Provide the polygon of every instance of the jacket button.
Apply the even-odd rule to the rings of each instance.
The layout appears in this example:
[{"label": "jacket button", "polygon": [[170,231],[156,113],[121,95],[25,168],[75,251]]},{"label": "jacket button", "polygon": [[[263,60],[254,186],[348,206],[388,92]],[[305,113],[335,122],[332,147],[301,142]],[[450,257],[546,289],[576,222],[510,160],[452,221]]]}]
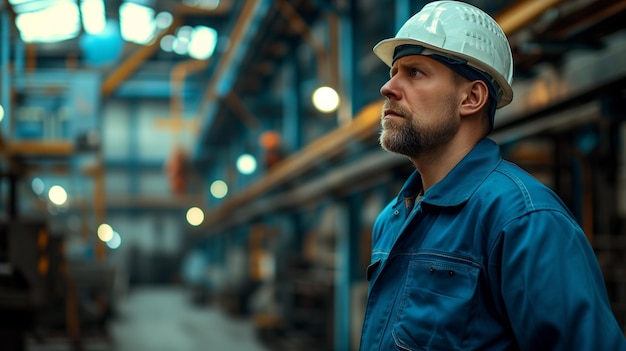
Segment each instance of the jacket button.
[{"label": "jacket button", "polygon": [[429,270],[432,274],[433,273],[435,272],[435,268],[431,266]]},{"label": "jacket button", "polygon": [[453,276],[455,274],[454,270],[449,270],[449,272],[448,272],[450,276]]}]

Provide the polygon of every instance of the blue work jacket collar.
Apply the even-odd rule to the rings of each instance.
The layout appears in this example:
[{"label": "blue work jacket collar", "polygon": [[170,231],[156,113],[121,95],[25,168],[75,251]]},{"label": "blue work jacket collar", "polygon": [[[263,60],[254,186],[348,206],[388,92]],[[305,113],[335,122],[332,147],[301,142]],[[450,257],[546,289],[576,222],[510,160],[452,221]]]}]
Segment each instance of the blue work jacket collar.
[{"label": "blue work jacket collar", "polygon": [[[479,186],[496,167],[503,160],[498,145],[492,140],[485,138],[480,141],[443,179],[428,189],[422,198],[422,202],[437,206],[456,206],[466,202]],[[403,204],[406,198],[415,197],[422,187],[421,175],[416,169],[407,180],[401,190],[394,207]]]}]

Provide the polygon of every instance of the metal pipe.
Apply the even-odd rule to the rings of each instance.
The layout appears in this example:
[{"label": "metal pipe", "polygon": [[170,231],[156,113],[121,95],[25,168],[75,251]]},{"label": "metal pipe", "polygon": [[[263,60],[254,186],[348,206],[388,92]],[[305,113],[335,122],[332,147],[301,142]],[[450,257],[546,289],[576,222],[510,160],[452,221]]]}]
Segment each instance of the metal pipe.
[{"label": "metal pipe", "polygon": [[224,102],[234,111],[243,124],[247,126],[250,130],[257,130],[261,127],[261,123],[258,117],[244,105],[243,101],[240,99],[238,95],[233,92],[231,92],[224,98]]},{"label": "metal pipe", "polygon": [[170,122],[169,127],[173,130],[177,132],[175,140],[175,144],[177,144],[180,133],[184,127],[183,121],[184,107],[184,87],[185,79],[191,74],[205,69],[208,65],[209,60],[198,60],[192,59],[176,64],[172,69],[170,75],[170,86],[171,90],[170,101]]},{"label": "metal pipe", "polygon": [[173,22],[167,30],[160,33],[150,45],[143,46],[134,51],[125,61],[118,65],[116,69],[105,79],[101,87],[101,94],[105,97],[110,96],[123,82],[127,78],[141,66],[148,58],[152,56],[159,47],[161,38],[168,34],[172,34],[181,22],[180,16],[175,16]]},{"label": "metal pipe", "polygon": [[562,0],[527,0],[525,1],[517,2],[507,8],[498,14],[495,18],[505,33],[509,36],[526,26],[540,16],[546,11],[564,1]]},{"label": "metal pipe", "polygon": [[365,138],[376,132],[379,126],[382,101],[377,101],[367,106],[351,121],[341,126],[337,129],[312,142],[305,147],[300,152],[293,154],[274,166],[265,176],[242,192],[223,202],[221,206],[212,212],[208,213],[205,219],[204,225],[210,225],[218,222],[242,206],[281,184],[286,183],[306,173],[317,164],[342,152],[348,143]]},{"label": "metal pipe", "polygon": [[0,98],[1,105],[4,110],[4,120],[2,128],[2,133],[5,138],[9,138],[11,133],[12,123],[11,89],[10,64],[10,46],[11,40],[10,36],[11,24],[10,26],[11,19],[8,11],[2,11],[0,21],[1,38],[0,55],[1,96]]},{"label": "metal pipe", "polygon": [[343,14],[338,21],[336,34],[339,38],[340,45],[338,45],[337,56],[337,65],[341,67],[338,73],[339,81],[340,104],[337,113],[337,119],[338,125],[343,125],[348,123],[352,120],[355,113],[354,106],[355,78],[356,80],[358,75],[354,56],[356,50],[354,36],[355,31],[353,18],[356,14],[354,1],[350,1],[350,7],[346,10],[347,14]]},{"label": "metal pipe", "polygon": [[318,63],[318,78],[324,81],[328,81],[330,78],[330,73],[328,70],[327,58],[328,54],[327,50],[323,43],[316,38],[311,29],[303,18],[297,11],[292,4],[285,0],[280,0],[276,2],[276,6],[280,13],[303,38],[310,45],[314,52]]},{"label": "metal pipe", "polygon": [[261,20],[265,15],[269,6],[266,1],[246,1],[242,10],[233,27],[228,47],[222,55],[208,84],[202,99],[202,103],[197,114],[198,118],[203,119],[203,134],[208,135],[217,111],[216,106],[219,100],[229,93],[234,82],[233,77],[239,68],[240,62],[248,49],[251,35],[257,30]]},{"label": "metal pipe", "polygon": [[[626,9],[626,0],[622,0],[613,3],[597,11],[589,8],[596,4],[593,2],[586,8],[581,10],[590,14],[583,19],[574,21],[568,26],[562,29],[552,33],[555,37],[565,39],[576,34],[576,33],[581,32],[597,23],[605,21],[612,16]],[[589,10],[590,12],[584,11]]]}]

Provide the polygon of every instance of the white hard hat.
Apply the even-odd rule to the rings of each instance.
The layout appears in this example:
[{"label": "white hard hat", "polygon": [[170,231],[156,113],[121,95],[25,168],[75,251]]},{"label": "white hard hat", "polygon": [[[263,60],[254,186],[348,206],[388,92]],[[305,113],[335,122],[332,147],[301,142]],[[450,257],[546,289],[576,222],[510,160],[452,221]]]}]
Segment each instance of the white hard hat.
[{"label": "white hard hat", "polygon": [[495,20],[483,11],[469,4],[457,1],[436,1],[426,4],[423,9],[408,19],[398,32],[395,37],[380,41],[373,49],[375,54],[388,66],[392,66],[395,48],[405,44],[422,46],[447,56],[467,61],[467,64],[487,74],[493,81],[498,98],[497,109],[511,103],[513,96],[513,91],[511,87],[513,72],[513,60],[510,46],[505,34]]}]

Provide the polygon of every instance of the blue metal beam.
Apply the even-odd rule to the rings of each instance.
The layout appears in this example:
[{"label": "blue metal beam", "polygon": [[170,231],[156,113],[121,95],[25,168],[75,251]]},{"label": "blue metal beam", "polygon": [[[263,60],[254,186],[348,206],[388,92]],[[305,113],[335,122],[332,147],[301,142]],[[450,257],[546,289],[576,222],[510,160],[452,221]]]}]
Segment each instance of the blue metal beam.
[{"label": "blue metal beam", "polygon": [[[110,158],[104,160],[104,167],[108,170],[128,170],[135,167],[144,171],[163,171],[164,165],[164,160],[152,160],[140,159],[140,156],[130,156],[123,158],[116,159]],[[134,122],[135,118],[131,118],[128,120],[133,120],[133,124],[128,127],[131,128],[138,128]],[[138,150],[138,146],[132,146],[131,149]],[[138,155],[138,151],[134,151],[136,155]]]},{"label": "blue metal beam", "polygon": [[[397,32],[408,18],[413,14],[411,11],[411,2],[408,0],[395,0],[395,32]],[[418,1],[418,5],[420,5],[420,9],[424,5],[424,1]]]},{"label": "blue metal beam", "polygon": [[[358,256],[353,244],[353,237],[358,236],[354,225],[355,219],[350,217],[356,213],[352,209],[353,203],[348,200],[342,203],[341,207],[342,227],[337,229],[338,257],[338,267],[335,279],[335,304],[334,349],[338,351],[351,351],[350,343],[351,327],[351,310],[350,306],[352,286],[352,278],[354,274],[352,261],[356,260]],[[351,120],[355,114],[355,103],[353,94],[355,90],[356,65],[354,65],[354,54],[359,51],[355,47],[354,34],[356,30],[353,19],[356,15],[357,4],[356,0],[350,0],[349,7],[346,12],[342,12],[339,17],[339,62],[340,82],[342,101],[339,111],[339,120],[345,122]]]},{"label": "blue metal beam", "polygon": [[335,331],[334,336],[334,349],[340,351],[350,351],[350,320],[351,310],[350,306],[351,296],[351,261],[354,255],[352,251],[351,239],[352,233],[351,217],[350,201],[345,200],[339,203],[336,215],[336,220],[337,226],[335,231],[336,239],[336,265],[335,276],[334,327]]},{"label": "blue metal beam", "polygon": [[272,1],[266,0],[259,0],[254,3],[247,14],[246,9],[249,2],[244,2],[244,7],[242,10],[242,15],[234,22],[230,32],[232,36],[235,32],[241,33],[240,37],[235,38],[231,37],[228,49],[223,53],[215,69],[214,74],[204,95],[202,104],[199,109],[198,116],[201,120],[201,136],[192,158],[197,159],[201,154],[203,147],[206,143],[204,139],[210,134],[218,110],[217,106],[220,100],[230,93],[240,71],[241,62],[250,48],[252,40],[258,31],[261,23],[269,11]]},{"label": "blue metal beam", "polygon": [[132,117],[127,119],[128,127],[130,132],[128,134],[129,139],[128,144],[128,154],[129,156],[128,161],[130,162],[129,173],[130,180],[129,185],[130,189],[128,189],[129,193],[133,195],[139,194],[140,190],[140,170],[139,166],[140,162],[140,147],[139,143],[140,137],[140,128],[138,114],[138,104],[135,102],[131,102],[130,110],[130,114]]},{"label": "blue metal beam", "polygon": [[10,65],[10,49],[11,41],[10,37],[11,25],[11,17],[9,11],[3,10],[1,13],[0,24],[1,36],[0,59],[1,92],[0,102],[4,110],[4,121],[2,124],[2,133],[6,138],[10,137],[12,108],[11,103],[10,91],[11,87],[11,82],[9,69]]},{"label": "blue metal beam", "polygon": [[293,55],[286,58],[283,77],[285,81],[284,87],[290,87],[284,91],[282,100],[283,106],[283,128],[285,139],[285,147],[291,151],[299,151],[302,147],[303,124],[300,115],[300,102],[299,97],[301,92],[298,66],[296,57]]}]

